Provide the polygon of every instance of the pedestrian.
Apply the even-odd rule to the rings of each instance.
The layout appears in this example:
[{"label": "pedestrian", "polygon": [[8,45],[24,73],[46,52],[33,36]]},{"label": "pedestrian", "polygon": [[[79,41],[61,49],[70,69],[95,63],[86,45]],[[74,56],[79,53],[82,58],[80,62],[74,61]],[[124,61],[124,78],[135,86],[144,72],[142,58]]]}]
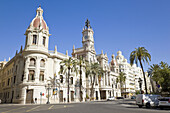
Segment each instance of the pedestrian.
[{"label": "pedestrian", "polygon": [[35,98],[35,104],[37,104],[37,98]]},{"label": "pedestrian", "polygon": [[64,104],[66,100],[64,97]]}]

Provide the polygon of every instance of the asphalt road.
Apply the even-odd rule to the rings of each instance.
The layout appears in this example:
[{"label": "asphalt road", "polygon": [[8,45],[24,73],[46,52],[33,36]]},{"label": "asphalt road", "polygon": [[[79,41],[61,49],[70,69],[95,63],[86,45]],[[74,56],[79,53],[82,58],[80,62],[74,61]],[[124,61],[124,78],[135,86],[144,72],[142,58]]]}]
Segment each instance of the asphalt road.
[{"label": "asphalt road", "polygon": [[134,103],[130,101],[122,101],[118,100],[120,101],[112,101],[106,102],[108,101],[94,102],[79,103],[63,104],[59,104],[41,105],[27,105],[1,104],[0,107],[0,113],[49,113],[47,112],[52,113],[170,113],[170,110],[166,109],[168,110],[153,109],[139,108]]}]

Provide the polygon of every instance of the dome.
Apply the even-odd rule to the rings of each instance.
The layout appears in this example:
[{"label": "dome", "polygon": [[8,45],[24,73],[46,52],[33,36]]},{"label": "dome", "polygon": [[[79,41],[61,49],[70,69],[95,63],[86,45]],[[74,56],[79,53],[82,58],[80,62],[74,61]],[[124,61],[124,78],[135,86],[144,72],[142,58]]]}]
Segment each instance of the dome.
[{"label": "dome", "polygon": [[[33,27],[37,28],[40,27],[40,18],[38,17],[34,19],[33,22]],[[46,29],[46,25],[47,26],[44,20],[42,19],[41,25],[43,29]]]},{"label": "dome", "polygon": [[42,29],[41,28],[46,30],[47,29],[48,29],[47,25],[43,18],[43,9],[41,9],[40,5],[38,9],[37,7],[36,13],[36,17],[32,20],[30,27],[31,26],[35,28],[36,28],[40,29],[38,28]]}]

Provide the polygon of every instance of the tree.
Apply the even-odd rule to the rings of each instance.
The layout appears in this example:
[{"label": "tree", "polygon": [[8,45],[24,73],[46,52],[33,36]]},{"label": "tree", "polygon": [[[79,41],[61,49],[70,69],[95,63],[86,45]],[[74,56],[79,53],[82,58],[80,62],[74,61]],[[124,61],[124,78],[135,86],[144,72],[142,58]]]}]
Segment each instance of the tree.
[{"label": "tree", "polygon": [[103,74],[103,70],[101,66],[100,67],[99,63],[92,63],[91,62],[90,67],[89,69],[91,70],[87,70],[87,72],[91,79],[91,86],[90,91],[91,89],[90,96],[92,100],[94,93],[94,86],[96,79],[96,78],[100,78]]},{"label": "tree", "polygon": [[134,61],[138,66],[138,60],[142,69],[144,80],[145,86],[145,90],[146,94],[148,94],[147,90],[147,86],[146,82],[145,73],[143,68],[142,61],[145,63],[146,61],[149,65],[149,61],[151,61],[151,56],[148,52],[144,47],[137,47],[139,48],[135,48],[135,50],[131,52],[130,57],[130,64],[133,65]]},{"label": "tree", "polygon": [[78,70],[77,72],[77,66],[76,68],[77,64],[76,60],[75,60],[70,57],[68,58],[70,59],[65,59],[60,62],[61,67],[60,68],[59,74],[63,74],[61,73],[66,74],[66,72],[68,72],[67,81],[68,86],[67,93],[67,101],[69,104],[69,85],[70,71],[72,72],[76,72],[76,76],[77,74]]},{"label": "tree", "polygon": [[160,87],[162,88],[162,92],[169,92],[170,94],[170,81],[169,83],[170,77],[170,66],[166,63],[161,61],[161,63],[159,64],[154,64],[150,66],[149,70],[151,78],[155,81],[158,88]]},{"label": "tree", "polygon": [[124,83],[125,85],[126,78],[125,73],[121,72],[120,72],[118,77],[117,78],[116,82],[119,83],[120,83],[121,93],[122,96],[122,87]]},{"label": "tree", "polygon": [[80,80],[79,85],[79,89],[80,101],[81,103],[82,97],[81,89],[82,83],[82,67],[85,62],[85,59],[84,61],[82,56],[81,55],[77,62],[77,63],[79,66],[80,71],[79,69],[80,73],[80,78],[79,82]]}]

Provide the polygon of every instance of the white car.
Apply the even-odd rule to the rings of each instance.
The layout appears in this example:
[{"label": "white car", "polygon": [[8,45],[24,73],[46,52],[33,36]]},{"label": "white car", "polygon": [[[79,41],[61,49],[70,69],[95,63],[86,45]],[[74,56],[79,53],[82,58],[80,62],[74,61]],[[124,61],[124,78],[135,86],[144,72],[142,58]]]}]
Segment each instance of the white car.
[{"label": "white car", "polygon": [[111,96],[113,97],[109,97],[107,100],[107,101],[111,101],[115,100],[115,97]]},{"label": "white car", "polygon": [[142,106],[145,106],[149,99],[149,95],[147,94],[138,94],[136,98],[136,104],[140,107],[138,108],[142,108]]},{"label": "white car", "polygon": [[136,98],[136,103],[139,107],[140,109],[142,106],[146,106],[148,108],[156,106],[158,106],[158,97],[162,97],[160,95],[156,95],[142,94],[138,94]]},{"label": "white car", "polygon": [[170,97],[163,97],[159,98],[159,105],[160,109],[162,109],[166,107],[170,108]]}]

